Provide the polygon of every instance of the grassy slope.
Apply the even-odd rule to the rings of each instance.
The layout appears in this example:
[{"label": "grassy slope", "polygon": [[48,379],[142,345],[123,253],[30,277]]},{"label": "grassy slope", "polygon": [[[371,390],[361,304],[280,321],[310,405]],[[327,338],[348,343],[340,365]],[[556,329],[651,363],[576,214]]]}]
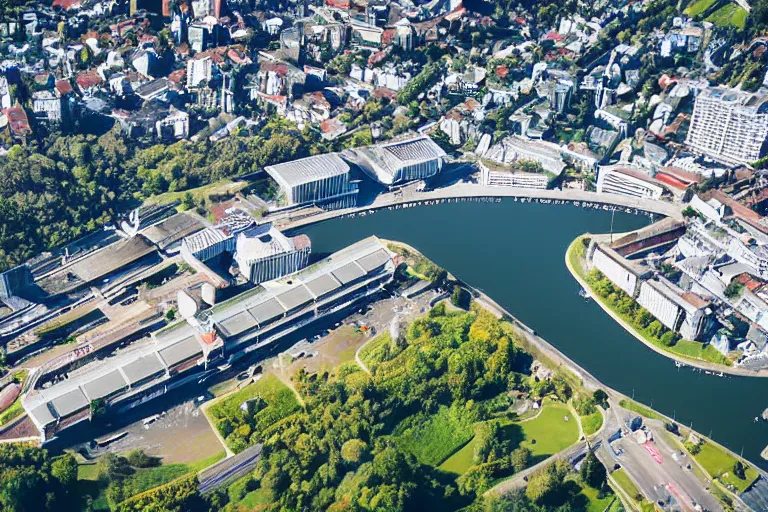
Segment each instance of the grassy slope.
[{"label": "grassy slope", "polygon": [[638,403],[628,399],[624,399],[620,401],[619,405],[624,408],[628,410],[632,411],[642,416],[650,419],[654,419],[664,421],[664,417],[652,410]]},{"label": "grassy slope", "polygon": [[694,17],[702,14],[709,10],[718,0],[697,0],[688,5],[684,12],[687,16]]},{"label": "grassy slope", "polygon": [[263,429],[298,410],[300,405],[294,392],[274,375],[267,375],[257,382],[249,385],[210,407],[207,412],[215,419],[231,418],[241,414],[239,407],[246,400],[261,396],[267,404],[265,408],[257,412],[255,416],[257,428]]},{"label": "grassy slope", "polygon": [[448,407],[441,407],[438,412],[416,427],[409,428],[401,434],[396,437],[396,442],[401,449],[414,455],[423,463],[429,465],[438,465],[448,458],[462,446],[467,444],[474,437],[474,427],[472,422],[453,414]]},{"label": "grassy slope", "polygon": [[603,417],[599,410],[594,413],[581,417],[581,422],[583,430],[585,435],[589,436],[597,432],[601,427],[603,423]]},{"label": "grassy slope", "polygon": [[706,18],[706,20],[722,27],[732,26],[742,30],[745,26],[748,13],[744,9],[733,3],[728,3],[714,12]]},{"label": "grassy slope", "polygon": [[[713,443],[707,442],[701,448],[700,452],[694,456],[697,460],[713,478],[720,478],[723,483],[727,485],[732,485],[736,488],[738,492],[742,492],[754,482],[759,476],[757,471],[753,468],[750,465],[745,473],[746,479],[742,480],[732,473],[733,467],[737,459]],[[726,472],[729,476],[723,476]]]}]

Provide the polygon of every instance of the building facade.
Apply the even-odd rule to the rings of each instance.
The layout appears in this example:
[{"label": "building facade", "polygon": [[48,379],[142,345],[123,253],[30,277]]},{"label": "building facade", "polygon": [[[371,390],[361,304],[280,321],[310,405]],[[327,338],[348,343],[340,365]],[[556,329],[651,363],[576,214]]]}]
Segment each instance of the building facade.
[{"label": "building facade", "polygon": [[420,136],[411,139],[396,141],[360,148],[350,149],[343,152],[344,157],[357,165],[369,176],[380,183],[388,186],[432,177],[438,174],[441,170],[447,157],[446,152],[428,136]]},{"label": "building facade", "polygon": [[598,174],[597,189],[597,193],[610,193],[633,197],[655,199],[660,199],[663,194],[664,189],[661,185],[657,184],[647,175],[640,171],[619,167],[601,167]]},{"label": "building facade", "polygon": [[265,167],[265,171],[279,184],[281,200],[287,206],[292,206],[306,204],[316,204],[326,207],[351,207],[357,204],[358,185],[352,181],[350,175],[350,166],[336,153],[318,155],[280,164]]},{"label": "building facade", "polygon": [[696,151],[729,165],[750,164],[766,154],[766,140],[768,136],[768,96],[761,94],[753,94],[726,88],[710,88],[703,91],[697,96],[686,141],[686,144]]},{"label": "building facade", "polygon": [[308,237],[304,235],[288,238],[269,224],[248,228],[237,235],[235,259],[241,272],[247,279],[256,284],[278,278],[288,274],[296,272],[308,265],[311,248],[311,243]]}]

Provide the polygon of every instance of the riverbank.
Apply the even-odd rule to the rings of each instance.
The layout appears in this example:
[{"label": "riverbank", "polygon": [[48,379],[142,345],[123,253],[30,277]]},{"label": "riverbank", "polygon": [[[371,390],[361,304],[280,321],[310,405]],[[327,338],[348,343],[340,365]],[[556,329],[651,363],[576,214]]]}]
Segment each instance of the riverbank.
[{"label": "riverbank", "polygon": [[677,204],[647,199],[636,198],[612,194],[592,192],[568,189],[564,190],[547,190],[506,187],[495,187],[472,184],[459,183],[451,186],[424,192],[417,192],[414,186],[404,187],[396,191],[379,194],[372,204],[351,208],[327,211],[311,215],[281,218],[272,220],[283,230],[295,229],[339,217],[352,217],[372,214],[381,209],[395,209],[472,200],[492,200],[508,198],[518,201],[554,205],[571,205],[575,207],[610,210],[615,207],[627,213],[647,213],[682,219],[681,209]]},{"label": "riverbank", "polygon": [[651,342],[642,334],[609,307],[605,302],[592,288],[587,281],[583,269],[578,269],[574,265],[581,265],[582,261],[576,261],[575,250],[583,237],[578,237],[568,248],[565,257],[565,262],[569,271],[583,289],[587,291],[592,299],[615,321],[629,333],[649,348],[662,355],[678,363],[696,368],[700,370],[737,376],[750,377],[768,377],[768,370],[754,370],[706,361],[692,357],[686,357],[661,347]]}]

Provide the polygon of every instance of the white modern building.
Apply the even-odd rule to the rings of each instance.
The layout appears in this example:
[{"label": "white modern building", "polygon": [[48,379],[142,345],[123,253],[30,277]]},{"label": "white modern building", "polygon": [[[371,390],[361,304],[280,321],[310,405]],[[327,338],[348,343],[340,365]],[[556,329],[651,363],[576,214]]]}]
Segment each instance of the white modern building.
[{"label": "white modern building", "polygon": [[187,89],[192,89],[205,82],[210,82],[213,78],[216,70],[216,66],[210,56],[206,56],[202,58],[192,58],[187,61],[186,82]]},{"label": "white modern building", "polygon": [[595,244],[591,261],[594,266],[607,278],[614,284],[630,296],[634,298],[638,292],[643,276],[647,274],[647,270],[639,268],[628,260],[624,258],[606,245],[602,244]]},{"label": "white modern building", "polygon": [[597,185],[597,193],[610,193],[632,197],[656,199],[660,199],[665,189],[653,180],[649,175],[641,171],[618,166],[604,166],[599,169]]},{"label": "white modern building", "polygon": [[548,142],[536,140],[532,140],[517,136],[510,136],[490,147],[483,157],[501,164],[511,165],[516,162],[525,161],[538,163],[546,171],[558,176],[567,166],[561,148],[555,144]]},{"label": "white modern building", "polygon": [[546,189],[548,184],[549,179],[546,174],[538,173],[520,172],[511,170],[497,169],[492,169],[481,161],[478,165],[481,171],[482,184],[485,186],[491,186],[521,188]]},{"label": "white modern building", "polygon": [[350,166],[336,153],[317,155],[289,162],[265,167],[265,171],[276,181],[280,188],[281,201],[287,206],[307,204],[317,204],[329,208],[337,207],[342,208],[355,206],[357,201],[358,188],[356,183],[351,180],[350,173]]},{"label": "white modern building", "polygon": [[704,333],[708,318],[712,313],[709,307],[709,303],[694,293],[683,291],[670,282],[660,277],[642,282],[637,300],[640,305],[647,310],[667,328],[680,334],[684,339],[691,340],[699,339]]},{"label": "white modern building", "polygon": [[269,223],[249,227],[237,235],[234,258],[237,263],[241,273],[252,282],[256,284],[281,277],[299,270],[308,265],[311,248],[311,243],[307,235],[300,235],[291,238],[287,237]]},{"label": "white modern building", "polygon": [[141,342],[108,358],[96,360],[48,386],[36,385],[42,381],[38,375],[22,399],[22,405],[39,432],[41,441],[46,442],[63,430],[91,418],[91,402],[100,399],[111,414],[116,414],[161,396],[187,382],[196,381],[219,370],[211,363],[235,360],[241,356],[275,341],[330,314],[345,310],[374,297],[393,279],[396,266],[396,258],[377,237],[369,237],[337,252],[309,267],[276,280],[267,281],[224,302],[165,328],[152,335],[154,339]]},{"label": "white modern building", "polygon": [[696,151],[728,165],[749,164],[766,155],[765,147],[768,136],[768,95],[758,93],[754,94],[727,88],[710,88],[703,91],[697,96],[686,141],[686,144]]},{"label": "white modern building", "polygon": [[428,136],[419,136],[414,138],[371,146],[346,150],[342,153],[345,158],[359,166],[365,173],[378,182],[388,186],[432,177],[440,172],[447,157],[446,152]]},{"label": "white modern building", "polygon": [[207,228],[184,238],[181,245],[181,252],[182,256],[185,260],[194,262],[195,259],[203,262],[213,258],[225,252],[233,252],[235,244],[235,237],[225,229],[215,228]]}]

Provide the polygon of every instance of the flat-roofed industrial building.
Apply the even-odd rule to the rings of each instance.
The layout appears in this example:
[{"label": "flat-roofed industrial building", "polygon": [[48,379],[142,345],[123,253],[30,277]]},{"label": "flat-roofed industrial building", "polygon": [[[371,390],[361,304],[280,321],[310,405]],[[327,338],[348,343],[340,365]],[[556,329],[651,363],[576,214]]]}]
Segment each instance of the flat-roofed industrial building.
[{"label": "flat-roofed industrial building", "polygon": [[419,136],[405,140],[396,141],[365,147],[345,150],[342,154],[345,158],[359,166],[365,173],[378,182],[388,186],[433,177],[441,171],[447,156],[444,150],[428,136]]},{"label": "flat-roofed industrial building", "polygon": [[352,207],[357,204],[358,189],[357,184],[350,177],[351,168],[337,153],[329,153],[305,158],[265,167],[265,170],[277,183],[286,206],[313,204],[327,208],[335,208]]},{"label": "flat-roofed industrial building", "polygon": [[[178,322],[154,334],[152,340],[103,360],[45,389],[33,389],[22,397],[22,404],[39,431],[43,442],[49,440],[62,430],[91,417],[92,400],[103,400],[110,409],[126,409],[151,399],[200,376],[215,361],[259,348],[329,314],[337,312],[376,295],[393,278],[396,264],[395,257],[378,238],[370,237],[341,250],[303,270],[262,284],[199,314],[193,325],[185,321]],[[213,333],[201,325],[215,327]]]},{"label": "flat-roofed industrial building", "polygon": [[234,350],[236,345],[261,346],[329,313],[337,311],[379,292],[381,288],[392,280],[395,268],[394,255],[375,237],[370,237],[354,244],[301,271],[267,283],[218,305],[204,313],[213,323],[216,329],[224,339],[227,351]]}]

